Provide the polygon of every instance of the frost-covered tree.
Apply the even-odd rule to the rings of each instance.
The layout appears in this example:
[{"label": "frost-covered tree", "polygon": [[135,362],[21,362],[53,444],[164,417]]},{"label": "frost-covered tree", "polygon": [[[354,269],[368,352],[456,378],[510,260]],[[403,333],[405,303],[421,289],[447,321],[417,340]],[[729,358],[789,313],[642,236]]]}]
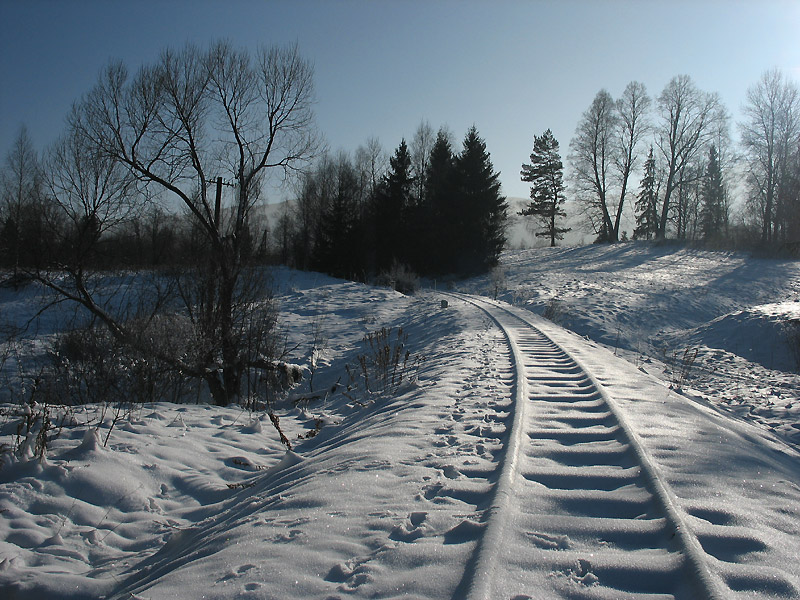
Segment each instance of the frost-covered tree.
[{"label": "frost-covered tree", "polygon": [[616,139],[617,117],[615,104],[610,94],[604,88],[595,97],[589,108],[584,112],[570,143],[571,152],[569,158],[578,201],[583,207],[586,216],[597,234],[600,242],[617,241],[614,235],[615,225],[611,215],[611,206],[612,167],[616,161],[617,148],[615,145]]},{"label": "frost-covered tree", "polygon": [[599,91],[589,108],[583,114],[570,145],[569,161],[578,201],[582,205],[586,218],[598,235],[598,241],[618,242],[621,220],[627,197],[629,180],[636,163],[636,150],[648,128],[647,117],[650,101],[643,83],[631,82],[625,89],[621,98],[615,102],[606,90]]},{"label": "frost-covered tree", "polygon": [[643,83],[634,81],[627,85],[622,95],[616,102],[617,124],[616,133],[617,137],[615,159],[615,178],[619,187],[618,200],[616,204],[616,215],[614,219],[614,227],[611,233],[612,241],[618,240],[621,220],[627,196],[630,177],[636,168],[638,149],[644,136],[650,132],[651,126],[648,115],[650,110],[651,100]]},{"label": "frost-covered tree", "polygon": [[559,145],[549,128],[540,136],[534,136],[534,143],[532,152],[530,156],[531,164],[523,164],[521,172],[522,181],[531,182],[531,203],[518,214],[525,216],[536,216],[544,230],[536,233],[537,237],[549,237],[551,247],[556,246],[556,240],[563,239],[563,234],[571,230],[567,228],[559,227],[558,221],[567,215],[562,207],[565,200],[563,178],[563,165],[559,152]]}]

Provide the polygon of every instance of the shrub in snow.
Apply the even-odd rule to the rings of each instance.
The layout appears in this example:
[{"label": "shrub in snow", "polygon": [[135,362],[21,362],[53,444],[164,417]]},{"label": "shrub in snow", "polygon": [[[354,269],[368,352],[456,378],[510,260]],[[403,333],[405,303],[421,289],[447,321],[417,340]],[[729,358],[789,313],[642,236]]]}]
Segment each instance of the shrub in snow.
[{"label": "shrub in snow", "polygon": [[405,383],[412,383],[416,378],[419,370],[425,358],[419,355],[413,356],[407,348],[408,334],[400,327],[396,329],[384,327],[363,337],[364,352],[357,356],[358,367],[346,366],[350,381],[347,387],[349,392],[359,388],[368,393],[394,393]]},{"label": "shrub in snow", "polygon": [[169,350],[190,352],[191,342],[187,340],[179,325],[168,319],[157,319],[157,323],[142,324],[142,335],[147,335],[154,352],[148,355],[120,342],[106,328],[96,327],[70,330],[57,336],[49,352],[50,364],[47,372],[53,388],[59,391],[51,401],[61,404],[103,403],[111,398],[120,403],[138,403],[162,401],[179,402],[197,399],[197,384],[176,372],[155,356]]},{"label": "shrub in snow", "polygon": [[543,311],[542,316],[554,323],[558,324],[562,324],[565,314],[563,303],[561,301],[558,297],[552,297]]},{"label": "shrub in snow", "polygon": [[405,295],[413,295],[420,287],[419,279],[418,275],[405,265],[395,262],[390,269],[379,274],[376,278],[375,283],[380,286],[389,287]]},{"label": "shrub in snow", "polygon": [[507,289],[506,274],[504,269],[499,265],[492,268],[490,275],[493,294],[493,298],[497,300],[499,294]]},{"label": "shrub in snow", "polygon": [[5,406],[3,412],[14,432],[11,444],[3,444],[0,448],[1,459],[0,466],[4,466],[20,459],[25,460],[35,459],[44,460],[50,443],[59,436],[66,418],[63,414],[60,420],[52,416],[49,404],[32,401],[15,406]]},{"label": "shrub in snow", "polygon": [[671,380],[671,388],[676,390],[681,391],[689,378],[699,353],[698,347],[686,347],[682,353],[677,350],[673,350],[672,353],[665,356],[665,361],[668,366],[668,370]]}]

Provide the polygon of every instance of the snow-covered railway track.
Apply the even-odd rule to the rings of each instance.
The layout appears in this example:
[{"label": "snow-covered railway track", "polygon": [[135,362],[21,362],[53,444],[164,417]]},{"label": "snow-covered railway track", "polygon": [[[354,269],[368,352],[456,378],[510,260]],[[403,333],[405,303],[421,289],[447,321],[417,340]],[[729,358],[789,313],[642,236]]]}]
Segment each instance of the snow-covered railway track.
[{"label": "snow-covered railway track", "polygon": [[514,599],[564,597],[569,598],[658,599],[723,598],[724,585],[708,566],[708,556],[684,522],[674,496],[608,393],[579,363],[529,321],[491,301],[470,296],[455,295],[486,313],[503,331],[510,347],[516,373],[514,407],[483,536],[477,547],[468,587],[468,600],[509,598]]}]

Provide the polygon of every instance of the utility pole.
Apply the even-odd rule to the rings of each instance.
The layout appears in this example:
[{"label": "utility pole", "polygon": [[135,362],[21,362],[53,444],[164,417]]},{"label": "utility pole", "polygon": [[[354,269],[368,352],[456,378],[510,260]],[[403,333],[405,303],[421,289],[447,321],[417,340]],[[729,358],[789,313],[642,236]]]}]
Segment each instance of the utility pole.
[{"label": "utility pole", "polygon": [[214,220],[215,228],[219,231],[220,220],[221,204],[221,198],[223,181],[220,175],[216,180],[216,188],[215,207]]}]

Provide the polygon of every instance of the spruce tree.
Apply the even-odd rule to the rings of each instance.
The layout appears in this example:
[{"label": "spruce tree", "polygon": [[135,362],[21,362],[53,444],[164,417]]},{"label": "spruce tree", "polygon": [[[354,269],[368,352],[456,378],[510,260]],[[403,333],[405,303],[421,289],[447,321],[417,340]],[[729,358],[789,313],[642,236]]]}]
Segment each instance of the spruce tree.
[{"label": "spruce tree", "polygon": [[411,168],[411,156],[404,138],[390,159],[390,169],[379,185],[375,195],[374,219],[376,246],[376,266],[379,271],[391,268],[394,263],[407,263],[409,256],[409,208],[413,205],[412,198],[414,180]]},{"label": "spruce tree", "polygon": [[424,186],[424,213],[422,217],[424,225],[424,244],[427,254],[428,271],[432,274],[440,274],[455,271],[455,255],[453,251],[456,241],[455,231],[460,218],[456,196],[453,191],[454,179],[454,156],[449,137],[445,129],[440,129],[431,151]]},{"label": "spruce tree", "polygon": [[454,166],[455,188],[462,217],[457,223],[459,227],[459,235],[455,245],[458,250],[458,266],[461,273],[483,272],[496,265],[506,241],[505,230],[507,205],[500,191],[499,172],[495,172],[485,142],[479,135],[474,124],[465,135],[462,152],[456,157]]},{"label": "spruce tree", "polygon": [[656,166],[653,148],[651,145],[648,157],[644,165],[644,175],[640,184],[640,188],[635,205],[636,221],[636,227],[633,234],[633,239],[651,239],[656,235],[658,227],[656,177]]},{"label": "spruce tree", "polygon": [[726,223],[725,204],[725,190],[716,147],[712,144],[709,150],[709,157],[702,188],[701,224],[703,239],[707,241],[717,238],[722,234]]},{"label": "spruce tree", "polygon": [[350,277],[363,270],[363,255],[361,243],[361,230],[358,211],[358,182],[356,172],[346,157],[340,157],[337,163],[324,166],[320,178],[324,180],[322,187],[325,195],[321,217],[319,221],[312,258],[312,265],[314,269],[339,277]]},{"label": "spruce tree", "polygon": [[536,237],[549,237],[551,247],[556,246],[556,240],[563,240],[563,235],[571,229],[558,227],[558,219],[567,216],[562,207],[565,200],[563,178],[563,165],[559,152],[559,144],[549,129],[541,136],[534,136],[534,143],[533,150],[530,156],[531,164],[523,164],[521,172],[522,181],[531,182],[531,203],[518,214],[525,216],[537,216],[544,230],[536,233]]}]

